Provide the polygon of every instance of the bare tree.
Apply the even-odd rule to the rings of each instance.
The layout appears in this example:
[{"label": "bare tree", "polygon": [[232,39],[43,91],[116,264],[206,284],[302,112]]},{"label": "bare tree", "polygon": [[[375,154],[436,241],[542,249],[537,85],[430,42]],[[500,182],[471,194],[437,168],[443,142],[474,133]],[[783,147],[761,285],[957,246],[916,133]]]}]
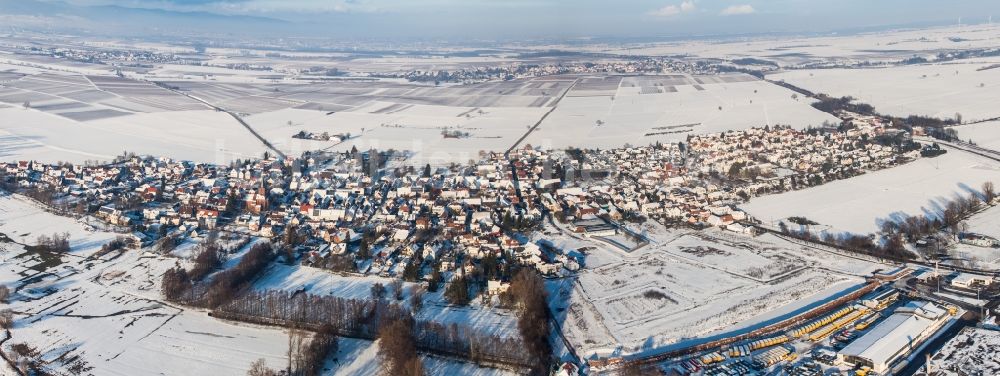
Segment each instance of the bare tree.
[{"label": "bare tree", "polygon": [[390,283],[391,289],[392,287],[395,299],[399,301],[403,300],[403,281],[400,279],[395,279]]},{"label": "bare tree", "polygon": [[384,299],[386,293],[386,289],[382,283],[376,283],[372,285],[371,290],[372,298],[375,300],[380,300]]},{"label": "bare tree", "polygon": [[289,329],[288,334],[288,345],[286,354],[287,358],[287,374],[291,375],[293,370],[301,369],[303,357],[303,350],[305,346],[305,341],[306,335],[304,331],[294,327]]},{"label": "bare tree", "polygon": [[13,311],[9,309],[0,310],[0,328],[7,329],[11,328],[14,321],[13,316]]},{"label": "bare tree", "polygon": [[267,366],[265,359],[262,358],[252,362],[250,368],[247,372],[247,376],[278,376],[278,372],[275,370],[268,367]]},{"label": "bare tree", "polygon": [[410,303],[411,309],[414,315],[419,312],[422,308],[424,291],[422,287],[418,285],[414,285],[410,291]]},{"label": "bare tree", "polygon": [[391,375],[423,376],[423,368],[419,361],[416,348],[416,339],[413,334],[413,324],[410,320],[400,319],[388,323],[379,330],[379,346],[378,355],[382,362],[385,373]]}]

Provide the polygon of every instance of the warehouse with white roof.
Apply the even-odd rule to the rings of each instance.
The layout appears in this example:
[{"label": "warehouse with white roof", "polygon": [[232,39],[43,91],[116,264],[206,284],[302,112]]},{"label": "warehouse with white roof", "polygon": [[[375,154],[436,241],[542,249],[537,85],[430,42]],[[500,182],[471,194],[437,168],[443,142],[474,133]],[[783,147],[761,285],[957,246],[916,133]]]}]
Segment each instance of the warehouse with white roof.
[{"label": "warehouse with white roof", "polygon": [[922,301],[912,301],[897,310],[867,333],[838,352],[838,360],[856,366],[869,366],[874,371],[883,374],[897,361],[906,357],[920,346],[925,340],[929,338],[948,321],[948,313],[946,309],[930,302]]}]

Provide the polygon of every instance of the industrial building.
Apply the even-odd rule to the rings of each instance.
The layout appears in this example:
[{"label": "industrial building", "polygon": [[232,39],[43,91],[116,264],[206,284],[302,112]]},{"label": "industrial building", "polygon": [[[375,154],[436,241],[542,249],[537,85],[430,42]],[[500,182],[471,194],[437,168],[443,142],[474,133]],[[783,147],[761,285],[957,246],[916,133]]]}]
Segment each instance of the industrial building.
[{"label": "industrial building", "polygon": [[988,286],[993,282],[993,278],[989,276],[985,276],[977,275],[966,273],[960,273],[951,280],[951,284],[956,287],[966,288],[970,288],[975,284],[979,284],[984,286]]},{"label": "industrial building", "polygon": [[837,353],[838,361],[851,364],[855,366],[867,366],[880,374],[886,374],[893,364],[906,357],[914,351],[926,340],[939,330],[950,319],[947,309],[931,302],[923,301],[911,301],[902,307],[898,308],[893,314],[874,327],[867,333]]}]

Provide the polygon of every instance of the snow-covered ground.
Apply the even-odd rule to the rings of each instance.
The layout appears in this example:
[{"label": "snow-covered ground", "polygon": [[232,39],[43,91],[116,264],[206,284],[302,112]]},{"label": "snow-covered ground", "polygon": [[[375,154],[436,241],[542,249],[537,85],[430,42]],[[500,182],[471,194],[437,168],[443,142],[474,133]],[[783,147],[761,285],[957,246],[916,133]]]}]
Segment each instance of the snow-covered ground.
[{"label": "snow-covered ground", "polygon": [[865,234],[877,231],[884,220],[923,214],[938,215],[943,203],[959,194],[967,196],[972,192],[979,192],[983,183],[987,181],[1000,182],[1000,163],[958,150],[949,149],[948,153],[934,158],[921,158],[907,164],[801,190],[754,198],[741,207],[759,220],[773,225],[792,216],[801,216],[818,223],[822,227],[834,232],[848,232]]},{"label": "snow-covered ground", "polygon": [[66,161],[80,163],[90,160],[108,161],[125,152],[168,157],[193,161],[225,164],[236,158],[258,157],[267,149],[228,114],[208,110],[141,113],[88,121],[77,121],[34,109],[25,109],[21,107],[0,108],[0,161],[33,160],[48,162]]},{"label": "snow-covered ground", "polygon": [[[324,111],[293,109],[286,109],[250,116],[246,120],[266,138],[284,151],[295,155],[307,150],[325,149],[336,151],[348,151],[355,147],[360,150],[375,148],[383,150],[390,148],[415,152],[414,163],[418,165],[426,163],[441,165],[454,162],[461,163],[480,158],[479,151],[505,151],[533,125],[548,108],[526,107],[460,107],[429,105],[410,105],[401,107],[392,103],[382,102],[373,102],[355,109],[328,114]],[[353,137],[343,142],[326,142],[291,138],[300,131],[305,131],[320,134],[327,131],[330,135],[349,134]],[[446,138],[441,133],[446,130],[453,132],[464,132],[470,135],[459,138]],[[395,105],[399,110],[382,111]]]},{"label": "snow-covered ground", "polygon": [[[994,269],[1000,269],[1000,248],[990,248],[964,244],[956,244],[955,249],[955,256],[960,259],[967,260],[975,266]],[[994,206],[975,215],[964,222],[968,225],[967,231],[973,233],[986,235],[1000,240],[1000,206]]]},{"label": "snow-covered ground", "polygon": [[574,46],[570,45],[540,46],[535,48],[542,50],[555,48],[573,50],[597,51],[616,54],[643,55],[690,55],[708,58],[733,59],[754,57],[774,62],[783,66],[807,63],[880,61],[893,62],[910,58],[916,55],[930,58],[939,51],[959,49],[996,48],[995,40],[1000,34],[1000,28],[995,24],[973,24],[914,29],[904,29],[852,34],[835,33],[823,36],[774,37],[713,39],[668,42]]},{"label": "snow-covered ground", "polygon": [[718,77],[673,78],[665,80],[654,77],[634,77],[623,80],[618,87],[610,90],[584,92],[577,95],[572,91],[526,140],[526,144],[548,148],[584,147],[605,148],[626,145],[646,145],[658,142],[683,141],[690,135],[736,130],[767,125],[784,124],[802,129],[811,126],[820,126],[824,121],[837,122],[836,118],[813,108],[808,100],[797,96],[793,100],[793,91],[744,75],[729,75]]},{"label": "snow-covered ground", "polygon": [[[963,375],[1000,375],[1000,360],[997,356],[1000,352],[1000,331],[971,327],[962,330],[958,335],[947,342],[931,359],[931,364],[936,375],[954,376]],[[916,375],[926,376],[923,372]]]},{"label": "snow-covered ground", "polygon": [[958,126],[953,128],[958,132],[958,136],[962,141],[971,142],[988,149],[996,150],[1000,150],[1000,121],[989,121],[981,123]]},{"label": "snow-covered ground", "polygon": [[[328,361],[327,365],[333,374],[347,376],[375,375],[385,372],[377,357],[378,349],[378,342],[346,338],[340,338],[338,345],[338,351],[333,360]],[[473,364],[454,361],[447,359],[431,356],[422,356],[422,361],[427,375],[459,375],[482,376],[500,376],[515,375],[519,373],[499,369],[479,367]]]},{"label": "snow-covered ground", "polygon": [[[281,368],[286,363],[287,333],[280,329],[223,321],[209,317],[206,311],[173,305],[160,300],[159,285],[161,274],[176,263],[185,261],[136,250],[93,257],[95,251],[118,234],[96,231],[84,223],[45,212],[21,196],[0,196],[0,231],[14,241],[0,242],[0,283],[14,290],[10,304],[0,307],[14,309],[16,322],[2,350],[9,352],[12,344],[26,343],[37,348],[50,369],[60,372],[79,367],[95,375],[243,375],[254,360],[263,359],[272,367]],[[378,371],[377,346],[370,341],[341,338],[339,352],[328,360],[326,375],[368,375]],[[362,287],[326,273],[302,272],[296,267],[276,265],[264,282],[275,288],[296,288],[304,283],[316,284],[315,292],[369,291],[370,285]],[[451,319],[455,322],[469,323],[479,320],[486,328],[493,319],[503,323],[496,332],[514,331],[514,319],[486,310],[470,309],[466,312],[428,303],[422,312],[431,319]],[[436,357],[424,357],[424,365],[428,375],[508,375],[514,373]],[[33,245],[36,235],[66,232],[70,234],[71,252],[60,257],[29,252],[17,241]]]},{"label": "snow-covered ground", "polygon": [[1000,94],[1000,69],[988,67],[996,65],[998,61],[988,62],[981,61],[971,62],[954,62],[867,69],[834,69],[796,70],[768,76],[771,80],[782,80],[816,93],[823,93],[835,96],[852,96],[862,102],[873,105],[879,112],[896,116],[921,115],[942,118],[953,118],[959,112],[965,122],[1000,117],[1000,112],[993,103]]},{"label": "snow-covered ground", "polygon": [[[336,296],[351,299],[371,299],[371,288],[376,283],[381,283],[387,290],[388,299],[393,299],[395,293],[390,286],[392,279],[374,276],[350,276],[340,275],[324,270],[306,266],[289,266],[281,264],[273,264],[254,286],[258,290],[304,291],[311,294]],[[476,299],[467,307],[460,307],[444,304],[443,290],[432,293],[424,293],[424,306],[416,316],[417,320],[428,320],[448,324],[468,325],[489,334],[504,336],[517,336],[517,319],[514,313],[507,310],[481,304],[480,300]],[[403,286],[403,300],[398,303],[408,306],[414,283],[405,282]]]},{"label": "snow-covered ground", "polygon": [[807,248],[771,237],[754,238],[709,230],[680,236],[669,232],[653,234],[654,244],[627,255],[617,252],[613,255],[601,256],[609,250],[598,248],[589,250],[587,262],[593,257],[605,259],[600,266],[586,268],[574,279],[550,283],[557,299],[553,304],[567,337],[582,356],[615,353],[635,353],[703,340],[729,332],[747,330],[779,320],[838,296],[864,283],[863,276],[884,266]]}]

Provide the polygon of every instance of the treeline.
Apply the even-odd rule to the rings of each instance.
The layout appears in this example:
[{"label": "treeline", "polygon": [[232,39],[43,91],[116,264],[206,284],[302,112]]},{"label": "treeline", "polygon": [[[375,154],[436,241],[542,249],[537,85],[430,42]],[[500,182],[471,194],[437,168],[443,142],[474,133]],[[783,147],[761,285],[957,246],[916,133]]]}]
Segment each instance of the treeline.
[{"label": "treeline", "polygon": [[274,259],[276,254],[270,243],[262,242],[254,245],[240,260],[236,266],[218,273],[209,282],[200,282],[182,267],[178,265],[168,270],[163,274],[161,286],[161,293],[169,300],[207,308],[215,308],[226,303],[234,297],[251,282],[254,277],[262,271]]},{"label": "treeline", "polygon": [[524,351],[530,360],[530,374],[542,376],[549,374],[552,360],[552,348],[548,338],[551,333],[549,311],[547,305],[547,293],[542,279],[534,269],[525,268],[520,270],[511,283],[510,291],[506,294],[512,300],[518,311],[518,328],[524,343]]},{"label": "treeline", "polygon": [[282,291],[249,291],[216,309],[212,315],[216,317],[264,324],[315,329],[325,326],[335,328],[337,335],[376,340],[383,325],[402,320],[412,323],[412,332],[416,347],[425,351],[463,357],[475,361],[482,360],[515,365],[526,366],[535,361],[532,356],[524,351],[524,344],[520,339],[488,334],[468,326],[453,323],[448,325],[430,321],[415,320],[410,311],[402,305],[382,300],[350,299],[333,296],[323,296]]},{"label": "treeline", "polygon": [[956,113],[954,118],[950,119],[943,119],[934,117],[919,115],[910,115],[906,117],[889,116],[878,113],[873,106],[865,103],[858,102],[851,96],[835,97],[824,94],[818,94],[814,97],[819,100],[811,105],[815,108],[831,114],[841,111],[846,111],[869,116],[879,116],[887,119],[893,126],[900,127],[915,127],[938,128],[961,123],[962,119],[961,114]]},{"label": "treeline", "polygon": [[802,230],[789,229],[784,222],[780,222],[779,227],[782,233],[796,238],[812,242],[823,243],[829,245],[880,258],[901,261],[908,261],[914,259],[915,255],[905,249],[902,243],[897,241],[898,239],[890,239],[884,244],[878,244],[873,240],[873,236],[852,234],[835,235],[827,232],[819,236],[806,229]]},{"label": "treeline", "polygon": [[[915,255],[906,249],[905,245],[934,234],[944,229],[956,234],[962,231],[962,221],[983,209],[984,202],[989,204],[998,198],[993,182],[985,182],[981,188],[981,192],[972,192],[966,196],[960,196],[948,201],[942,205],[942,210],[936,215],[925,215],[909,216],[896,220],[887,220],[882,223],[878,234],[864,235],[849,234],[838,236],[828,233],[818,236],[807,229],[799,231],[791,229],[783,222],[779,223],[780,232],[804,240],[818,242],[857,251],[877,257],[900,261],[908,261],[914,259]],[[883,239],[880,245],[874,239]]]},{"label": "treeline", "polygon": [[863,103],[859,103],[855,102],[853,97],[848,96],[838,97],[834,97],[824,94],[818,94],[814,97],[819,101],[812,103],[813,107],[823,112],[832,113],[843,111],[847,111],[864,115],[878,115],[873,106]]},{"label": "treeline", "polygon": [[960,196],[946,202],[938,215],[934,216],[923,215],[913,216],[908,216],[900,220],[884,222],[881,227],[882,234],[889,236],[900,235],[911,242],[936,233],[942,229],[946,229],[954,233],[960,232],[962,221],[976,213],[983,208],[984,202],[988,204],[998,197],[992,182],[985,182],[981,188],[981,192],[973,192],[966,196]]},{"label": "treeline", "polygon": [[208,308],[215,308],[231,300],[236,294],[250,283],[254,277],[264,270],[275,257],[275,253],[270,243],[263,242],[254,245],[240,260],[236,266],[219,273],[212,279],[204,296],[203,301]]},{"label": "treeline", "polygon": [[70,240],[69,242],[70,235],[67,231],[61,234],[57,233],[50,236],[44,235],[39,235],[36,241],[36,245],[32,247],[35,250],[46,252],[63,253],[68,253],[70,250]]}]

